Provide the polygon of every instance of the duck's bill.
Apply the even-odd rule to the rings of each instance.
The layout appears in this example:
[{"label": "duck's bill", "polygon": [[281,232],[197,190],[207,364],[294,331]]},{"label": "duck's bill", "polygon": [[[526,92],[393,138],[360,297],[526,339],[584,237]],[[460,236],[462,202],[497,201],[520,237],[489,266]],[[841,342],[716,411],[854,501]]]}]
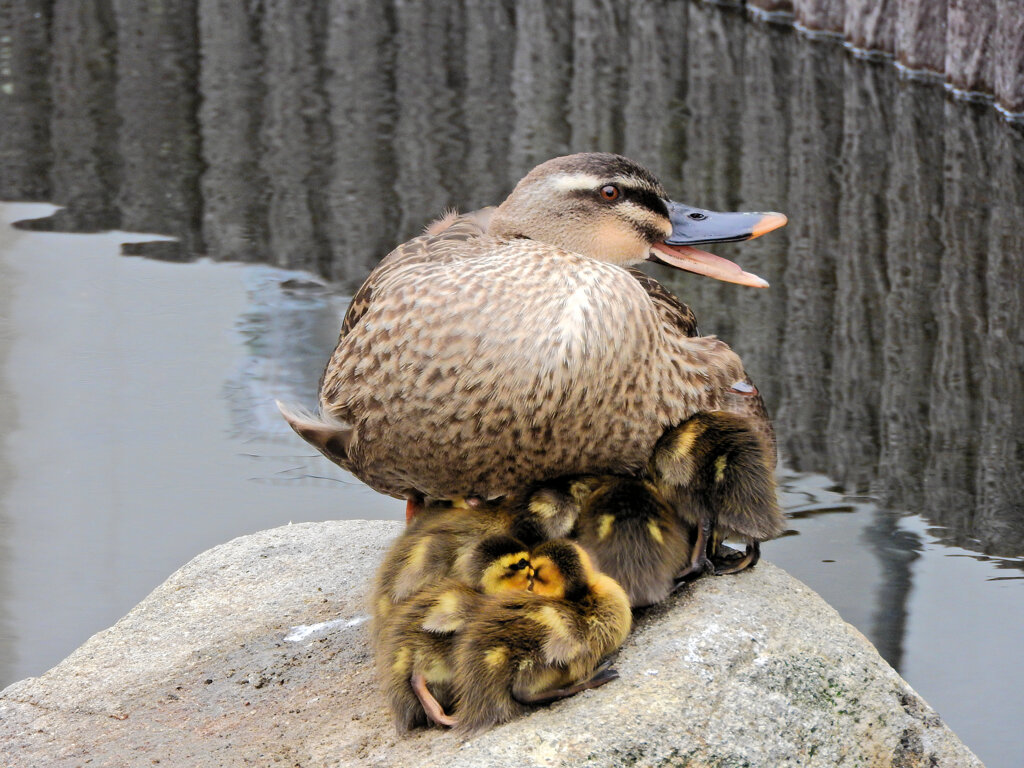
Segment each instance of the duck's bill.
[{"label": "duck's bill", "polygon": [[650,258],[672,266],[724,281],[755,287],[768,287],[768,282],[751,273],[746,272],[735,263],[694,247],[696,245],[741,241],[755,238],[786,225],[788,219],[784,214],[771,212],[720,212],[705,210],[667,201],[673,230],[663,243],[654,244]]},{"label": "duck's bill", "polygon": [[745,271],[737,264],[729,260],[690,246],[670,246],[663,243],[652,245],[650,260],[727,282],[754,287],[763,288],[768,287],[769,283],[759,276]]}]

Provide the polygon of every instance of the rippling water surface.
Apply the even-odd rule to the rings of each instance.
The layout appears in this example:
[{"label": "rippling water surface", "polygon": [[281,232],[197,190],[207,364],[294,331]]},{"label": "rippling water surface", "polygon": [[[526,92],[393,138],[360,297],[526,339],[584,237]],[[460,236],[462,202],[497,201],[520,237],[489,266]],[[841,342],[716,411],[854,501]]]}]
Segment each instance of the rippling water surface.
[{"label": "rippling water surface", "polygon": [[790,535],[765,546],[766,556],[809,583],[861,629],[989,766],[1019,766],[1022,674],[1016,640],[1024,634],[1024,321],[1022,317],[1024,138],[989,109],[948,100],[941,89],[903,81],[889,68],[853,59],[839,47],[686,2],[448,2],[431,4],[263,0],[259,13],[209,0],[113,5],[107,0],[26,0],[0,16],[0,199],[58,204],[4,204],[0,246],[0,489],[0,684],[43,671],[120,615],[187,558],[230,537],[292,520],[402,516],[400,503],[373,494],[292,437],[271,406],[274,396],[312,404],[318,375],[333,346],[347,297],[381,256],[450,205],[465,209],[495,202],[536,162],[567,151],[618,150],[651,166],[676,198],[709,208],[782,209],[790,226],[761,240],[719,250],[773,284],[760,292],[667,271],[656,274],[695,308],[704,333],[718,333],[739,351],[776,417]]}]

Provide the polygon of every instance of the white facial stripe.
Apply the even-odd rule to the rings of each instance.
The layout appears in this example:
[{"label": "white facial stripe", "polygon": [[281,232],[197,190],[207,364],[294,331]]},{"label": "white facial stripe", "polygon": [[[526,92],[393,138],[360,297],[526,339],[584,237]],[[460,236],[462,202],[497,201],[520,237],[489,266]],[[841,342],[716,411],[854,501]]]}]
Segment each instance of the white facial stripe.
[{"label": "white facial stripe", "polygon": [[605,180],[600,177],[585,173],[575,173],[573,174],[560,174],[552,177],[551,182],[556,189],[562,192],[567,192],[581,190],[589,190],[596,189]]},{"label": "white facial stripe", "polygon": [[601,177],[583,172],[569,174],[559,174],[552,177],[551,182],[552,186],[559,191],[566,192],[584,190],[595,190],[606,184],[617,184],[623,187],[634,188],[648,188],[649,184],[636,177],[628,176]]},{"label": "white facial stripe", "polygon": [[628,208],[632,215],[637,219],[644,219],[655,220],[659,218],[647,207],[630,200],[624,200],[619,205],[620,209],[624,208]]}]

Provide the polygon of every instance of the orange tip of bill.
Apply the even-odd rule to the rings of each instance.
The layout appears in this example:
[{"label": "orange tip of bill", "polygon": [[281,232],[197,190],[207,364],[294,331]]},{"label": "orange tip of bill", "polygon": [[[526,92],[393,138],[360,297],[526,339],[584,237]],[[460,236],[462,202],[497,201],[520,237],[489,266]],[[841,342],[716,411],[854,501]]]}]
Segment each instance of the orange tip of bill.
[{"label": "orange tip of bill", "polygon": [[788,217],[780,213],[771,212],[764,214],[760,221],[754,226],[750,238],[753,239],[782,227],[788,223]]}]

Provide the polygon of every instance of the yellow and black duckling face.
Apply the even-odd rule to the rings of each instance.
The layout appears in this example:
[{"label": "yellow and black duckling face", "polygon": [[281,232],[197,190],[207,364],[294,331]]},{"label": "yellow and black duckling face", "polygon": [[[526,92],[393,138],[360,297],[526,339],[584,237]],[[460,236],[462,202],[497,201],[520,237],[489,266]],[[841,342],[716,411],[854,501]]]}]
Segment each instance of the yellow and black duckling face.
[{"label": "yellow and black duckling face", "polygon": [[586,553],[572,541],[556,540],[537,546],[530,555],[535,570],[533,594],[518,595],[480,596],[479,609],[456,636],[452,678],[456,693],[455,718],[462,733],[471,733],[515,717],[529,705],[549,702],[613,680],[617,675],[601,661],[623,643],[632,624],[629,600],[621,587],[606,575],[595,572]]},{"label": "yellow and black duckling face", "polygon": [[531,588],[531,584],[534,573],[530,563],[528,550],[522,543],[508,536],[494,536],[483,540],[474,550],[471,556],[474,570],[479,574],[478,588],[486,594],[496,594],[509,591],[525,591]]},{"label": "yellow and black duckling face", "polygon": [[650,259],[726,281],[759,287],[768,286],[764,280],[741,270],[736,264],[691,247],[698,244],[751,239],[786,224],[786,216],[776,213],[723,213],[694,208],[670,201],[659,180],[644,167],[624,157],[607,153],[584,153],[551,159],[530,171],[492,215],[488,233],[499,238],[525,238],[543,242],[602,261],[624,266]]},{"label": "yellow and black duckling face", "polygon": [[587,594],[594,570],[589,557],[585,551],[575,543],[563,539],[546,542],[533,550],[529,559],[534,572],[532,591],[537,595],[577,602]]},{"label": "yellow and black duckling face", "polygon": [[498,535],[484,538],[475,543],[467,556],[465,575],[472,580],[471,584],[448,577],[439,578],[417,590],[408,600],[394,606],[385,601],[386,611],[379,611],[375,618],[374,642],[378,668],[384,690],[399,730],[404,731],[429,720],[445,726],[454,722],[445,710],[452,704],[451,685],[455,671],[450,659],[456,635],[477,620],[483,607],[517,594],[528,595],[533,573],[529,561],[529,552],[523,544],[508,536]]}]

